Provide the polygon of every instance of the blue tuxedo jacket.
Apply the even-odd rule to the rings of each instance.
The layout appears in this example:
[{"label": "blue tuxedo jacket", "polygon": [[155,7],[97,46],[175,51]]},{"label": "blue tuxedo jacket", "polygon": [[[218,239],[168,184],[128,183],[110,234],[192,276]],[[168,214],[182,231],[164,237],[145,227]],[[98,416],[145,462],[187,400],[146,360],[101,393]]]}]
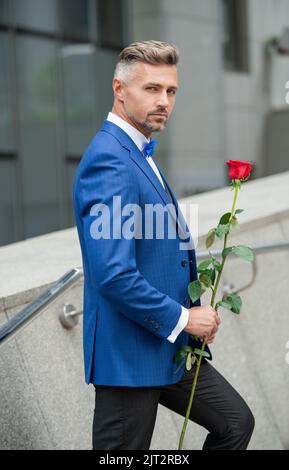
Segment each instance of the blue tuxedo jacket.
[{"label": "blue tuxedo jacket", "polygon": [[[182,331],[173,344],[166,339],[175,327],[181,314],[181,305],[187,308],[200,304],[199,300],[192,304],[187,291],[189,282],[197,278],[195,253],[191,235],[192,249],[180,250],[180,244],[186,241],[178,235],[174,238],[168,236],[165,224],[164,238],[157,238],[155,231],[150,239],[144,235],[145,204],[159,204],[163,206],[174,203],[176,210],[175,216],[178,227],[189,231],[170,186],[160,171],[171,195],[172,201],[143,155],[130,137],[114,123],[105,120],[102,129],[97,133],[84,153],[76,173],[73,189],[73,203],[82,256],[84,277],[83,322],[83,346],[86,383],[120,386],[160,386],[178,382],[185,371],[185,364],[175,373],[178,364],[174,363],[174,356],[182,344],[196,344],[186,332]],[[143,236],[125,237],[113,237],[113,196],[121,196],[121,208],[127,204],[136,204],[142,209],[140,217],[134,220]],[[109,220],[106,229],[111,229],[110,235],[99,239],[92,235],[93,223],[98,215],[97,204],[104,204],[109,210]],[[128,217],[121,215],[122,224]],[[175,217],[172,210],[167,217]]]}]

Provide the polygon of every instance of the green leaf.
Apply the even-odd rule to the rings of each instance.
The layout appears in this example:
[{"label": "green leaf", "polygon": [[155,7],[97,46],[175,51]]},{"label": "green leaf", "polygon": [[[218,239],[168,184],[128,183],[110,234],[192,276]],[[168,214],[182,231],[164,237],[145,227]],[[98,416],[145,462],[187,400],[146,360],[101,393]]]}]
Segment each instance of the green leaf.
[{"label": "green leaf", "polygon": [[187,355],[186,364],[186,368],[187,370],[191,370],[192,367],[195,363],[197,359],[197,358],[193,352],[191,352],[191,353]]},{"label": "green leaf", "polygon": [[215,233],[218,238],[222,239],[224,235],[225,235],[229,232],[230,228],[230,224],[219,224],[216,229]]},{"label": "green leaf", "polygon": [[215,238],[215,231],[216,229],[214,228],[210,230],[207,235],[206,242],[206,247],[207,249],[211,246],[213,245]]},{"label": "green leaf", "polygon": [[200,349],[196,348],[194,349],[194,353],[200,356],[201,354],[204,357],[210,357],[209,353],[207,351],[203,351],[203,353]]},{"label": "green leaf", "polygon": [[228,213],[222,214],[224,215],[220,218],[219,225],[223,225],[228,224],[231,214],[231,212],[226,212]]},{"label": "green leaf", "polygon": [[212,262],[212,260],[210,259],[208,259],[203,261],[198,265],[197,269],[197,273],[198,271],[199,273],[205,271]]},{"label": "green leaf", "polygon": [[225,301],[229,301],[231,304],[231,311],[234,313],[239,314],[241,309],[242,303],[241,297],[239,295],[235,294],[228,294],[230,295],[226,296]]},{"label": "green leaf", "polygon": [[[211,284],[206,287],[210,287],[212,283],[213,284],[214,284],[215,278],[215,269],[206,269],[206,270],[202,272],[200,276],[200,280],[202,281],[202,276],[205,275],[209,277],[211,281]],[[203,282],[206,283],[206,281]]]},{"label": "green leaf", "polygon": [[239,228],[240,226],[240,225],[236,217],[234,215],[231,221],[231,225],[236,228]]},{"label": "green leaf", "polygon": [[202,282],[201,283],[201,296],[205,293],[208,287]]},{"label": "green leaf", "polygon": [[220,272],[221,270],[221,266],[220,262],[215,259],[212,261],[212,263],[217,272]]},{"label": "green leaf", "polygon": [[189,335],[196,341],[200,340],[199,339],[199,337],[195,335]]},{"label": "green leaf", "polygon": [[212,285],[212,281],[210,276],[206,273],[202,273],[199,278],[202,284],[204,284],[206,288],[208,288]]},{"label": "green leaf", "polygon": [[244,212],[244,210],[242,209],[237,209],[234,214],[236,215],[242,212]]},{"label": "green leaf", "polygon": [[234,313],[239,314],[241,309],[242,303],[242,301],[239,295],[235,294],[229,294],[225,296],[224,296],[222,300],[222,301],[217,302],[216,307],[217,309],[220,305],[221,306],[233,312]]},{"label": "green leaf", "polygon": [[188,352],[192,352],[193,350],[193,348],[192,347],[188,345],[183,345],[185,346],[182,346],[181,350],[187,353]]},{"label": "green leaf", "polygon": [[196,281],[192,281],[188,286],[188,293],[193,303],[197,300],[199,299],[202,294],[202,286],[200,281],[198,280],[194,280]]},{"label": "green leaf", "polygon": [[230,302],[226,300],[222,300],[222,301],[217,302],[216,307],[216,309],[220,306],[229,310],[231,310],[232,306],[231,302]]},{"label": "green leaf", "polygon": [[235,246],[232,250],[235,255],[241,258],[246,261],[251,262],[252,262],[254,258],[254,254],[252,250],[249,247],[241,245],[237,245],[239,246]]},{"label": "green leaf", "polygon": [[183,358],[185,358],[187,353],[185,351],[179,350],[178,350],[174,357],[174,362],[176,363],[180,362]]},{"label": "green leaf", "polygon": [[232,251],[234,247],[228,247],[222,250],[222,257],[224,258]]},{"label": "green leaf", "polygon": [[[180,363],[176,370],[175,369],[174,373],[177,373],[183,365],[184,364],[187,353],[185,350],[185,347],[183,347],[179,350],[178,350],[174,357],[173,362],[176,363]],[[193,350],[191,349],[193,348],[189,347],[191,351]]]},{"label": "green leaf", "polygon": [[187,356],[186,363],[186,369],[189,370],[192,368],[191,355],[191,354],[190,352]]},{"label": "green leaf", "polygon": [[206,275],[207,274],[210,276],[212,285],[214,284],[215,280],[216,273],[215,269],[209,269],[206,271]]}]

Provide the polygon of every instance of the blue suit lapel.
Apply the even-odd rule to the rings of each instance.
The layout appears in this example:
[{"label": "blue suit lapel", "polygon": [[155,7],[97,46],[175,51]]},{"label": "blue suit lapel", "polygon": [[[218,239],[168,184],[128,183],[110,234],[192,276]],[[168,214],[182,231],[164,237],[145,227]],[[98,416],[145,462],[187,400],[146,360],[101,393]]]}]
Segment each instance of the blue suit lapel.
[{"label": "blue suit lapel", "polygon": [[169,204],[170,200],[168,195],[162,185],[155,173],[151,167],[146,160],[144,156],[130,137],[123,130],[113,123],[109,121],[105,121],[102,130],[106,131],[114,135],[119,141],[121,145],[130,151],[130,156],[143,172],[153,185],[159,194],[165,204]]},{"label": "blue suit lapel", "polygon": [[[188,227],[185,221],[176,198],[169,184],[161,171],[158,166],[158,169],[170,193],[178,212],[177,214],[178,216],[179,226],[181,226],[186,233],[189,233],[189,242],[186,242],[186,245],[190,262],[190,277],[192,281],[198,279],[197,270],[197,264],[195,254],[195,248],[194,241],[192,237]],[[194,305],[201,305],[199,298]]]},{"label": "blue suit lapel", "polygon": [[187,226],[178,205],[178,203],[172,190],[159,168],[158,169],[171,195],[175,207],[175,211],[171,206],[171,201],[168,195],[160,181],[140,150],[126,132],[112,122],[105,120],[101,130],[110,133],[115,136],[122,146],[130,151],[130,156],[134,162],[142,171],[152,184],[167,207],[167,208],[176,224],[179,226],[184,238],[188,238],[186,231]]}]

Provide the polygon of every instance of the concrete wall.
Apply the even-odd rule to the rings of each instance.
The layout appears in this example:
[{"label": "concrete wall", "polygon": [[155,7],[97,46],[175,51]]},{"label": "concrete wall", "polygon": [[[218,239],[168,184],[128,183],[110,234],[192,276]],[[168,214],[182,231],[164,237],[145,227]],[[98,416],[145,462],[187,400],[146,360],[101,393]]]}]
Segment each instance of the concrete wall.
[{"label": "concrete wall", "polygon": [[281,172],[287,170],[289,163],[289,137],[288,133],[289,125],[289,105],[288,109],[272,111],[267,117],[266,122],[266,126],[265,151],[264,155],[265,159],[264,164],[264,171],[266,175],[274,174],[276,171]]},{"label": "concrete wall", "polygon": [[[91,431],[93,407],[93,390],[84,383],[83,376],[82,341],[81,324],[71,331],[64,330],[58,320],[58,314],[66,300],[81,308],[82,296],[81,284],[71,290],[67,296],[59,300],[39,318],[21,332],[18,337],[1,349],[0,356],[0,401],[1,405],[0,418],[1,425],[0,440],[0,449],[89,449],[91,445]],[[20,305],[0,313],[2,321],[20,310]]]},{"label": "concrete wall", "polygon": [[[224,72],[224,82],[225,100],[224,104],[226,135],[226,158],[241,160],[248,160],[256,162],[256,169],[253,174],[257,177],[265,176],[266,156],[266,122],[267,114],[276,106],[277,96],[280,104],[283,96],[283,107],[288,107],[285,102],[286,91],[285,87],[286,79],[280,86],[280,79],[283,75],[284,66],[280,67],[279,62],[289,64],[289,59],[272,56],[270,60],[267,60],[264,48],[266,40],[271,37],[280,35],[284,27],[288,26],[289,10],[289,2],[285,0],[248,0],[248,38],[243,39],[248,41],[249,51],[249,73]],[[272,173],[276,173],[281,170],[274,166],[274,157],[270,162],[273,169]],[[289,76],[287,72],[287,81]]]}]

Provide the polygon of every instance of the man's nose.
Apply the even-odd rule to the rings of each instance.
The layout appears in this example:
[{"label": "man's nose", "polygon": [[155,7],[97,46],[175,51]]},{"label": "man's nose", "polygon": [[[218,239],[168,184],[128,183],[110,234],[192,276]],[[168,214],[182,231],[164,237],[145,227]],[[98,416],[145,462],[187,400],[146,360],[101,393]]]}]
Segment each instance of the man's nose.
[{"label": "man's nose", "polygon": [[158,96],[157,105],[161,107],[166,107],[170,104],[169,103],[168,97],[166,92],[165,91]]}]

